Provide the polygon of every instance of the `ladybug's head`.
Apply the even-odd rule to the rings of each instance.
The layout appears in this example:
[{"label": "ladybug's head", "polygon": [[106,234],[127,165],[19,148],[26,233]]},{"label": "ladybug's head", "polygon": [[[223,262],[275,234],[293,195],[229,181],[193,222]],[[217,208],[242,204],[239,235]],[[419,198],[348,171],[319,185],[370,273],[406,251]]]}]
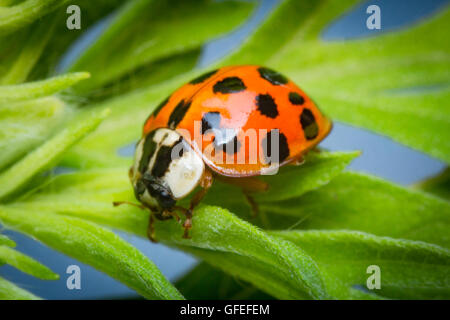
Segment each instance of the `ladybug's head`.
[{"label": "ladybug's head", "polygon": [[177,200],[184,197],[194,190],[199,183],[204,173],[205,169],[204,163],[202,159],[186,142],[180,134],[173,130],[165,128],[160,128],[149,133],[140,140],[137,144],[135,154],[134,163],[129,172],[130,177],[137,200],[151,208],[172,209],[175,205]]}]

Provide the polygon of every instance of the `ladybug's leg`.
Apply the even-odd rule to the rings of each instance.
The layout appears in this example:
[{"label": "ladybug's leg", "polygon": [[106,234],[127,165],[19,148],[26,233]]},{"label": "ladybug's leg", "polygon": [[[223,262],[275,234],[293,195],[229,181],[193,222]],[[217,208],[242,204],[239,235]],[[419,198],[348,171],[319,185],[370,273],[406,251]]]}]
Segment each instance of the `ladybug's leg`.
[{"label": "ladybug's leg", "polygon": [[258,215],[259,211],[259,207],[257,203],[254,199],[249,193],[248,191],[244,190],[243,191],[244,195],[251,208],[252,218],[256,218]]},{"label": "ladybug's leg", "polygon": [[150,208],[141,204],[136,204],[131,202],[125,201],[119,201],[117,202],[113,202],[113,206],[119,206],[125,204],[133,206],[139,208],[143,210],[148,210],[150,211],[149,220],[147,231],[147,236],[150,240],[151,241],[156,243],[157,242],[155,238],[154,230],[154,226],[155,218],[157,218],[161,220],[165,220],[161,213],[159,213],[157,208]]},{"label": "ladybug's leg", "polygon": [[[174,210],[170,211],[168,210],[166,210],[162,212],[161,217],[162,219],[160,220],[166,220],[172,218],[176,218],[174,219],[178,222],[180,221],[180,217],[178,215]],[[176,209],[178,209],[178,207],[173,208]]]},{"label": "ladybug's leg", "polygon": [[200,186],[202,189],[197,192],[192,198],[190,204],[189,209],[184,209],[182,210],[186,217],[186,219],[183,225],[184,231],[183,238],[190,238],[189,233],[189,229],[192,228],[192,217],[194,208],[198,205],[206,194],[209,189],[212,185],[214,179],[213,178],[212,174],[209,170],[205,170],[205,172],[200,182]]},{"label": "ladybug's leg", "polygon": [[267,191],[268,189],[268,184],[264,181],[261,180],[256,177],[250,177],[232,178],[228,177],[220,176],[220,180],[226,183],[238,186],[242,189],[245,197],[251,207],[252,217],[257,217],[259,209],[257,202],[253,199],[252,194],[253,193]]},{"label": "ladybug's leg", "polygon": [[158,241],[155,239],[155,235],[154,226],[155,218],[153,212],[150,212],[149,219],[149,221],[147,231],[147,236],[152,242],[156,243]]}]

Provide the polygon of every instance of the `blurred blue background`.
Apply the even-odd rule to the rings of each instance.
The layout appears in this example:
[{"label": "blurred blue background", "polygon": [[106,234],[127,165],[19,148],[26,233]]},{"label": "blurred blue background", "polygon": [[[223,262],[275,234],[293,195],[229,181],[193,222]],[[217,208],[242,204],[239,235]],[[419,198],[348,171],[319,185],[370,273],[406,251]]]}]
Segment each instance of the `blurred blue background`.
[{"label": "blurred blue background", "polygon": [[[0,275],[39,296],[48,299],[103,299],[136,297],[136,293],[114,280],[90,267],[59,253],[15,232],[4,230],[5,234],[17,242],[17,249],[39,260],[61,276],[59,281],[42,281],[22,273],[9,266],[0,266]],[[411,184],[438,173],[445,168],[445,164],[435,159],[396,143],[387,138],[359,129],[337,123],[329,137],[320,145],[331,150],[362,150],[363,154],[350,165],[351,169],[370,173],[403,185]],[[448,0],[380,0],[363,2],[335,21],[322,32],[324,41],[350,40],[368,36],[376,36],[380,33],[409,27],[432,15],[450,3]],[[138,248],[151,259],[170,280],[174,281],[195,265],[197,261],[192,257],[160,244],[153,244],[144,239],[140,239],[120,232],[122,237]],[[235,31],[206,45],[199,64],[205,66],[225,55],[242,42],[264,19],[277,4],[278,0],[262,0],[255,11],[245,24]],[[110,19],[106,19],[89,31],[66,56],[61,63],[62,69],[69,64],[79,53],[107,24]],[[381,10],[381,30],[367,30],[366,25],[366,7],[372,4],[378,5]],[[66,286],[66,268],[73,264],[81,267],[81,290],[68,290]],[[414,94],[413,89],[405,94]]]}]

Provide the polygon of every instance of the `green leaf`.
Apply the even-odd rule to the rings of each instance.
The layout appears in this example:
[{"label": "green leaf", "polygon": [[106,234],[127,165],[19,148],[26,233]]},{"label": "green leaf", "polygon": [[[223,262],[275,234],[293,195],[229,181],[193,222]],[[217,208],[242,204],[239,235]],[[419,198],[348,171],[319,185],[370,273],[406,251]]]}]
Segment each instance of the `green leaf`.
[{"label": "green leaf", "polygon": [[0,278],[0,300],[40,300],[40,298],[25,290],[8,281],[1,277]]},{"label": "green leaf", "polygon": [[26,83],[18,85],[0,86],[0,105],[9,102],[16,101],[33,99],[48,96],[68,88],[78,82],[85,79],[89,78],[91,74],[84,72],[78,72],[59,76],[40,81]]},{"label": "green leaf", "polygon": [[[448,248],[450,247],[450,239],[448,231],[450,227],[450,203],[425,193],[404,188],[371,176],[350,172],[346,172],[333,179],[329,184],[314,191],[309,192],[298,198],[286,201],[261,204],[260,209],[272,218],[272,223],[280,227],[287,227],[286,223],[294,223],[296,228],[307,229],[346,229],[362,231],[377,235],[416,240],[432,243]],[[279,215],[287,218],[283,220]]]},{"label": "green leaf", "polygon": [[[252,198],[258,203],[263,204],[263,203],[296,198],[309,191],[314,190],[328,183],[344,169],[359,153],[357,152],[313,152],[308,153],[305,157],[305,162],[299,166],[288,165],[280,168],[279,172],[275,175],[261,176],[257,178],[264,180],[268,185],[268,190],[265,192],[259,192],[251,194]],[[213,205],[224,207],[231,211],[244,217],[248,217],[253,215],[252,209],[242,190],[238,187],[216,180],[204,199],[203,202]],[[270,228],[271,224],[265,215],[265,212],[260,211],[256,217],[252,217],[251,223],[263,226],[265,228]]]},{"label": "green leaf", "polygon": [[[156,239],[175,246],[183,246],[183,249],[199,255],[209,263],[219,260],[218,255],[234,267],[229,270],[242,270],[242,266],[256,263],[260,265],[259,273],[255,272],[233,271],[240,277],[273,295],[272,286],[281,287],[277,297],[292,298],[308,297],[322,298],[326,297],[319,275],[312,260],[299,249],[284,241],[276,241],[261,230],[241,220],[227,210],[211,206],[201,206],[195,210],[191,240],[182,239],[183,229],[176,221],[156,222]],[[30,212],[44,211],[74,216],[146,237],[149,212],[127,206],[116,208],[111,205],[113,201],[133,200],[133,195],[125,168],[104,170],[99,172],[85,172],[68,174],[57,177],[41,191],[23,202],[14,205]],[[272,273],[272,279],[267,279],[267,272]],[[258,279],[268,280],[261,283]]]},{"label": "green leaf", "polygon": [[71,110],[57,97],[47,97],[38,99],[0,104],[0,170],[11,164],[16,160],[37,146],[43,143],[46,139],[50,137],[69,115]]},{"label": "green leaf", "polygon": [[341,299],[360,298],[360,293],[356,292],[356,288],[366,288],[366,281],[372,273],[366,270],[371,265],[377,265],[380,269],[381,289],[369,290],[365,289],[366,293],[376,294],[380,297],[398,299],[448,299],[450,295],[450,251],[435,245],[420,242],[384,237],[379,237],[369,234],[351,231],[281,231],[271,233],[293,242],[311,255],[318,264],[326,281],[329,292]]},{"label": "green leaf", "polygon": [[97,127],[101,121],[105,118],[110,110],[104,110],[101,112],[87,112],[74,121],[68,128],[64,129],[37,149],[30,153],[12,166],[6,171],[0,174],[0,200],[8,196],[26,183],[27,181],[38,173],[48,168],[51,164],[55,163],[64,151]]},{"label": "green leaf", "polygon": [[419,183],[414,185],[413,187],[435,195],[440,197],[448,201],[450,200],[450,169],[447,167],[443,172],[437,175]]},{"label": "green leaf", "polygon": [[[56,73],[57,66],[68,49],[75,41],[79,37],[89,30],[92,25],[108,15],[124,2],[120,0],[99,0],[95,1],[87,0],[73,0],[65,6],[61,1],[47,14],[32,24],[21,29],[0,39],[0,74],[6,74],[19,57],[23,56],[21,65],[27,68],[18,68],[16,71],[27,69],[26,75],[28,80],[36,80]],[[81,11],[81,29],[69,30],[66,25],[69,14],[66,12],[69,5],[76,5],[80,7]]]},{"label": "green leaf", "polygon": [[290,199],[301,195],[308,191],[316,189],[326,184],[341,172],[355,158],[360,155],[360,152],[322,152],[318,153],[312,150],[305,158],[305,163],[298,167],[292,166],[287,166],[281,169],[279,174],[271,176],[262,176],[261,178],[269,184],[269,192],[255,194],[254,198],[260,202],[276,201]]},{"label": "green leaf", "polygon": [[126,94],[127,92],[141,88],[151,88],[152,85],[158,84],[163,82],[182,73],[187,72],[195,67],[201,54],[201,48],[195,48],[195,49],[166,57],[153,62],[130,72],[118,79],[115,79],[111,82],[106,84],[100,90],[96,90],[89,94],[88,97],[90,105],[95,102],[122,94]]},{"label": "green leaf", "polygon": [[135,0],[127,3],[114,18],[106,31],[96,41],[74,64],[69,70],[83,70],[90,71],[94,77],[89,81],[77,86],[84,92],[91,89],[100,87],[105,84],[119,78],[132,70],[161,58],[191,50],[199,47],[206,41],[230,30],[245,19],[253,7],[251,3],[232,1],[224,1],[218,2],[206,0],[198,1],[184,1],[159,2],[152,0]]},{"label": "green leaf", "polygon": [[16,243],[12,240],[8,238],[8,237],[1,234],[0,235],[0,245],[5,245],[11,247],[15,247],[16,245]]},{"label": "green leaf", "polygon": [[0,219],[5,226],[31,236],[51,247],[99,270],[122,282],[148,299],[183,299],[181,295],[165,278],[153,263],[135,248],[110,231],[95,224],[77,218],[60,216],[44,211],[30,211],[5,207],[0,207]]},{"label": "green leaf", "polygon": [[[17,39],[26,40],[25,44],[23,45],[24,41],[16,47],[16,52],[11,55],[7,67],[7,71],[0,79],[0,84],[15,84],[25,82],[32,70],[34,68],[42,54],[54,31],[55,27],[55,20],[50,18],[50,24],[40,24],[34,25],[28,30],[23,30]],[[15,35],[11,35],[7,40],[9,42],[14,40]],[[2,41],[6,41],[3,38]]]},{"label": "green leaf", "polygon": [[397,141],[450,163],[450,115],[448,71],[450,65],[449,42],[445,40],[445,35],[449,30],[448,22],[450,11],[445,7],[431,19],[423,20],[420,24],[405,30],[398,30],[368,38],[349,41],[324,41],[321,37],[321,32],[335,19],[346,12],[356,1],[345,1],[325,0],[312,2],[291,0],[285,0],[274,10],[265,22],[244,44],[235,54],[225,60],[220,64],[262,64],[283,72],[305,89],[331,118],[372,130],[391,137]]},{"label": "green leaf", "polygon": [[272,299],[274,298],[258,290],[253,286],[245,282],[240,281],[203,262],[202,262],[191,270],[176,282],[176,286],[188,300],[217,300],[221,299],[234,300],[247,300],[254,299],[259,300]]},{"label": "green leaf", "polygon": [[9,7],[0,7],[0,34],[9,33],[28,25],[39,18],[61,6],[69,2],[68,0],[27,0]]},{"label": "green leaf", "polygon": [[8,247],[0,245],[0,264],[3,263],[8,264],[14,267],[23,272],[31,275],[40,279],[47,280],[55,280],[59,279],[59,275],[55,273],[45,266],[33,259],[28,256]]}]

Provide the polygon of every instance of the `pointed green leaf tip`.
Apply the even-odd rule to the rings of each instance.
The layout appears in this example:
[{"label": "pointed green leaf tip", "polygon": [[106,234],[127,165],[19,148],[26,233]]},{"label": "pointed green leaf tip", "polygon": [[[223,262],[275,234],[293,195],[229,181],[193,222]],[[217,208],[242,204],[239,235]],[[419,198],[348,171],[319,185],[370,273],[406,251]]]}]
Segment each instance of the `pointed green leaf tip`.
[{"label": "pointed green leaf tip", "polygon": [[6,236],[0,234],[0,245],[5,245],[11,247],[15,247],[16,245],[16,243],[12,240],[10,239]]},{"label": "pointed green leaf tip", "polygon": [[55,280],[59,279],[59,275],[55,273],[47,267],[43,265],[37,261],[26,255],[18,251],[8,247],[4,246],[0,246],[0,264],[4,263],[12,266],[23,272],[43,280]]}]

